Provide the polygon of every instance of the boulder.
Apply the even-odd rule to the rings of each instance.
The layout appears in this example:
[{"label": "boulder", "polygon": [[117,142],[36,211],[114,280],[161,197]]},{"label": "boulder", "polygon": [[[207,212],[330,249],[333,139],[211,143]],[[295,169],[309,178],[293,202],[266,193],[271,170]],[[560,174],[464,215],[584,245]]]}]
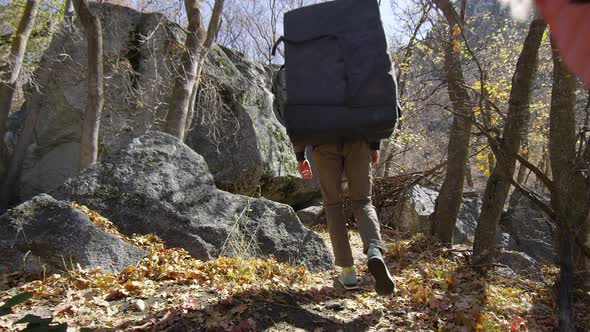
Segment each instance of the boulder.
[{"label": "boulder", "polygon": [[[183,35],[180,27],[165,19],[163,15],[155,13],[143,14],[129,8],[107,4],[92,4],[92,9],[102,21],[103,31],[104,70],[105,79],[104,94],[105,102],[101,117],[99,136],[99,158],[136,135],[143,133],[149,128],[160,125],[166,112],[165,106],[169,93]],[[20,199],[25,200],[41,192],[48,192],[79,171],[74,145],[79,143],[82,119],[87,97],[87,80],[86,75],[87,51],[85,33],[77,23],[72,31],[66,28],[54,34],[51,42],[41,59],[36,76],[38,90],[31,90],[22,109],[23,115],[33,112],[39,112],[35,135],[22,169],[20,183]],[[52,176],[52,181],[43,179]],[[53,164],[52,160],[63,160]]]},{"label": "boulder", "polygon": [[106,216],[125,234],[140,234],[153,233],[163,239],[168,246],[185,248],[195,258],[206,260],[222,255],[235,256],[251,256],[265,258],[272,256],[283,262],[300,263],[315,271],[332,268],[332,257],[322,238],[317,234],[303,226],[290,206],[264,199],[257,199],[230,193],[217,189],[213,178],[203,157],[198,154],[172,136],[157,132],[148,132],[97,164],[87,169],[55,190],[54,196],[66,200],[72,200],[88,206]]},{"label": "boulder", "polygon": [[313,226],[321,224],[326,224],[325,212],[322,206],[311,206],[304,209],[297,211],[296,213],[302,223],[307,226]]},{"label": "boulder", "polygon": [[454,238],[454,243],[468,243],[473,242],[481,210],[482,202],[477,193],[469,192],[465,191],[463,200],[455,227]]},{"label": "boulder", "polygon": [[[417,185],[408,189],[402,194],[393,209],[393,225],[403,231],[408,231],[414,233],[430,233],[430,225],[429,216],[433,213],[435,201],[438,194],[436,191]],[[384,219],[381,215],[379,219]]]},{"label": "boulder", "polygon": [[84,268],[98,268],[109,271],[118,271],[132,264],[136,264],[145,254],[144,250],[126,242],[106,232],[91,222],[87,215],[65,202],[58,201],[46,194],[42,194],[10,210],[0,217],[0,249],[2,253],[0,257],[0,273],[8,273],[18,271],[23,271],[29,273],[58,273],[65,270],[75,269],[78,265]]},{"label": "boulder", "polygon": [[[403,192],[395,205],[391,207],[385,207],[378,210],[379,217],[382,222],[391,221],[387,223],[404,231],[408,231],[414,233],[430,233],[431,229],[431,224],[429,218],[434,211],[435,203],[439,193],[436,191],[420,185],[414,185]],[[481,201],[479,197],[470,192],[466,192],[463,201],[455,228],[454,237],[454,244],[472,242],[479,217],[481,206]]]},{"label": "boulder", "polygon": [[21,182],[21,186],[27,194],[26,197],[34,194],[43,192],[55,188],[63,183],[65,179],[78,173],[79,172],[80,150],[80,144],[77,142],[68,142],[56,146],[38,159],[37,162],[31,165],[26,165],[22,172]]},{"label": "boulder", "polygon": [[[290,204],[296,204],[308,200],[319,192],[317,187],[297,176],[296,161],[284,128],[277,119],[273,110],[273,95],[271,91],[271,68],[250,60],[235,52],[214,45],[204,65],[202,86],[195,98],[195,114],[186,143],[205,158],[218,186],[236,193],[262,196]],[[168,108],[175,76],[179,69],[185,34],[183,29],[159,13],[140,13],[130,8],[105,3],[95,4],[91,8],[100,18],[104,27],[103,36],[105,82],[105,104],[101,118],[99,144],[99,158],[103,158],[129,140],[151,130],[161,129]],[[21,124],[26,114],[38,111],[40,115],[35,137],[25,161],[20,182],[20,199],[25,200],[41,192],[47,192],[79,172],[76,145],[79,141],[82,115],[86,105],[87,85],[85,65],[87,61],[85,33],[77,24],[73,31],[65,29],[55,34],[41,61],[36,77],[38,90],[31,90],[22,109]],[[6,137],[15,137],[22,125],[16,125]]]},{"label": "boulder", "polygon": [[[556,227],[551,218],[540,209],[530,199],[523,195],[518,191],[514,191],[510,199],[510,205],[507,211],[501,217],[500,225],[504,231],[509,234],[512,240],[506,249],[523,252],[541,264],[550,264],[558,262],[553,245],[553,233]],[[542,199],[549,200],[549,198],[539,194]]]},{"label": "boulder", "polygon": [[513,248],[515,244],[515,242],[513,238],[509,234],[505,232],[501,230],[501,228],[497,230],[496,235],[496,244],[501,247],[504,248]]},{"label": "boulder", "polygon": [[[310,200],[319,193],[319,187],[312,182],[304,180],[299,177],[292,146],[285,130],[273,108],[274,95],[271,91],[272,77],[270,68],[245,57],[234,51],[224,48],[215,48],[209,54],[209,65],[205,67],[203,82],[196,109],[193,129],[187,135],[186,144],[205,158],[219,188],[237,193],[253,195],[257,193],[267,198],[289,204],[294,205]],[[207,102],[208,98],[213,99],[218,98],[221,103]],[[198,125],[209,122],[208,126]]]},{"label": "boulder", "polygon": [[525,253],[517,251],[503,250],[499,250],[496,254],[496,262],[506,266],[511,270],[516,273],[521,275],[525,275],[532,278],[537,278],[541,275],[538,262],[536,260]]}]

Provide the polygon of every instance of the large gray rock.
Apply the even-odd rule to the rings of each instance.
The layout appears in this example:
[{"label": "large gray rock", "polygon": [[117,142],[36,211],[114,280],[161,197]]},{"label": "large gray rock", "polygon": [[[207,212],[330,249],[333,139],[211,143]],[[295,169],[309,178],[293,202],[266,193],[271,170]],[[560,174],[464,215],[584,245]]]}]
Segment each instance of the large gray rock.
[{"label": "large gray rock", "polygon": [[[416,233],[430,233],[430,225],[429,216],[434,212],[435,201],[438,194],[437,192],[428,188],[417,185],[406,190],[400,197],[397,203],[393,209],[393,224],[401,230]],[[379,218],[384,220],[384,217]]]},{"label": "large gray rock", "polygon": [[26,164],[22,172],[21,185],[30,196],[34,193],[40,193],[56,187],[60,185],[69,177],[78,173],[79,169],[80,153],[80,144],[76,142],[70,142],[58,145],[43,155],[34,163],[30,165]]},{"label": "large gray rock", "polygon": [[59,202],[50,196],[43,194],[10,210],[0,217],[0,249],[2,253],[0,257],[0,273],[8,273],[16,271],[24,271],[28,273],[55,273],[75,268],[78,264],[83,268],[99,268],[110,271],[117,271],[131,264],[136,264],[144,255],[145,251],[122,240],[104,231],[91,222],[87,215],[65,202]]},{"label": "large gray rock", "polygon": [[[196,110],[186,143],[205,158],[218,185],[224,189],[243,194],[254,195],[261,192],[264,197],[291,204],[303,202],[317,194],[317,188],[298,178],[292,148],[285,131],[273,112],[273,96],[270,92],[271,78],[270,69],[247,59],[237,53],[214,46],[204,66],[202,89],[196,98]],[[161,129],[169,103],[175,75],[179,72],[179,60],[185,37],[183,29],[159,13],[141,13],[129,8],[108,4],[93,4],[92,9],[102,20],[105,75],[105,103],[101,120],[99,138],[100,158],[119,148],[123,143],[148,131]],[[75,144],[79,143],[82,115],[86,105],[87,83],[85,66],[87,59],[85,32],[77,25],[74,31],[64,30],[54,35],[52,42],[42,58],[36,78],[39,89],[31,91],[22,109],[24,114],[34,111],[41,111],[35,137],[25,161],[20,182],[20,199],[25,200],[41,192],[48,192],[79,171]],[[10,132],[7,137],[14,137],[16,133]]]},{"label": "large gray rock", "polygon": [[54,196],[84,204],[104,214],[125,234],[140,233],[152,233],[161,237],[168,246],[185,248],[192,256],[201,259],[211,259],[223,255],[241,256],[246,255],[265,258],[275,256],[279,261],[301,263],[313,270],[324,270],[332,267],[332,257],[321,237],[303,226],[290,206],[263,199],[255,199],[218,190],[203,158],[170,135],[157,132],[148,132],[96,165],[85,170],[78,176],[69,180],[54,192]]},{"label": "large gray rock", "polygon": [[[272,83],[270,68],[242,56],[236,52],[225,48],[215,48],[209,54],[209,65],[204,68],[204,75],[203,88],[199,95],[194,121],[195,125],[186,138],[186,144],[204,157],[219,188],[233,192],[251,195],[258,193],[267,198],[293,205],[310,200],[319,193],[319,188],[315,183],[300,178],[292,146],[285,130],[273,108],[274,94],[270,91]],[[222,103],[206,102],[210,99],[219,98]],[[209,122],[209,126],[198,125]]]},{"label": "large gray rock", "polygon": [[[553,234],[556,226],[549,216],[545,213],[533,202],[518,191],[515,191],[510,198],[510,205],[508,209],[502,216],[500,224],[504,231],[509,234],[512,240],[507,247],[508,250],[520,251],[525,253],[536,261],[542,264],[551,264],[557,261],[553,245]],[[549,198],[539,195],[548,202]]]},{"label": "large gray rock", "polygon": [[[157,13],[141,14],[133,9],[107,4],[93,4],[92,9],[101,19],[103,28],[103,38],[105,85],[104,91],[105,101],[100,125],[99,140],[100,158],[108,151],[116,148],[133,137],[161,124],[165,112],[175,66],[178,61],[179,47],[181,43],[182,33],[180,28]],[[79,172],[75,144],[79,144],[82,116],[85,108],[87,95],[87,80],[86,76],[87,50],[84,30],[77,24],[73,31],[64,28],[54,35],[50,45],[43,55],[36,77],[39,90],[32,90],[23,107],[23,113],[38,111],[39,115],[33,143],[25,160],[20,183],[20,198],[25,200],[41,192],[47,192]],[[46,177],[53,177],[51,181],[45,181]]]},{"label": "large gray rock", "polygon": [[[381,222],[391,221],[389,224],[398,228],[403,231],[408,231],[414,233],[430,233],[431,229],[430,215],[434,212],[435,202],[439,192],[420,185],[414,185],[401,194],[396,204],[391,207],[384,207],[378,211]],[[481,208],[481,200],[470,191],[465,193],[454,232],[454,243],[467,243],[472,241],[478,221]]]},{"label": "large gray rock", "polygon": [[542,274],[539,268],[539,264],[536,260],[525,253],[517,251],[513,251],[502,249],[496,253],[495,261],[503,265],[504,265],[517,274],[524,275],[530,278],[539,278]]},{"label": "large gray rock", "polygon": [[321,224],[325,224],[327,223],[323,206],[311,206],[304,209],[297,211],[296,213],[302,223],[307,226],[313,226]]},{"label": "large gray rock", "polygon": [[454,241],[456,243],[469,243],[473,242],[480,215],[482,203],[480,197],[472,192],[466,191],[463,198],[463,202],[460,209],[456,225],[455,224]]}]

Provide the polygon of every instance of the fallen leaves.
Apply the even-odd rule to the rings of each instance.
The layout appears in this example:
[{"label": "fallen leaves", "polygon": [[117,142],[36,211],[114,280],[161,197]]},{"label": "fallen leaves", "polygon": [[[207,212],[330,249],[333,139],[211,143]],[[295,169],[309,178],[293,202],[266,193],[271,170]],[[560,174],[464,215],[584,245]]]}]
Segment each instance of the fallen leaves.
[{"label": "fallen leaves", "polygon": [[511,318],[510,327],[510,331],[517,332],[526,330],[526,320],[523,318],[519,316],[514,316]]},{"label": "fallen leaves", "polygon": [[[88,326],[94,326],[95,321],[107,326],[116,326],[122,312],[131,310],[147,314],[151,309],[158,310],[181,308],[188,310],[197,310],[203,308],[202,298],[185,296],[187,288],[197,293],[206,290],[215,290],[214,295],[208,294],[210,300],[226,298],[236,293],[254,289],[286,289],[290,287],[303,287],[307,281],[311,280],[309,272],[301,267],[286,266],[273,258],[265,260],[254,258],[235,258],[221,257],[215,260],[204,262],[193,258],[183,249],[166,247],[158,237],[151,235],[141,235],[128,237],[120,233],[110,221],[84,206],[72,202],[73,206],[89,216],[90,220],[107,232],[145,249],[148,253],[138,264],[129,266],[119,273],[104,272],[99,269],[84,270],[79,267],[65,274],[50,276],[44,279],[22,284],[17,290],[29,292],[33,296],[31,306],[48,306],[53,308],[51,313],[59,319],[72,321],[75,315]],[[148,305],[144,299],[157,297],[164,294],[165,301]],[[238,315],[247,310],[246,306],[239,306],[232,311]],[[245,322],[238,327],[244,331],[250,329]],[[85,314],[92,317],[82,318]]]},{"label": "fallen leaves", "polygon": [[[554,281],[554,276],[549,276],[545,283],[541,283],[519,277],[493,274],[487,280],[480,277],[471,269],[465,265],[465,256],[456,254],[465,252],[464,248],[445,249],[427,236],[419,235],[409,240],[401,240],[389,244],[387,258],[391,263],[400,295],[386,303],[386,307],[393,312],[403,311],[407,318],[403,320],[391,320],[405,329],[416,329],[454,331],[470,331],[509,330],[513,323],[513,317],[523,317],[527,322],[526,326],[521,324],[522,330],[552,330],[544,325],[546,321],[551,321],[556,314],[554,303],[550,305],[551,309],[541,315],[531,316],[531,303],[551,300],[550,289],[546,286]],[[422,317],[419,323],[415,321],[418,317]],[[426,315],[419,316],[419,312]]]},{"label": "fallen leaves", "polygon": [[[461,331],[508,330],[512,331],[551,330],[557,323],[556,308],[549,285],[555,281],[556,271],[552,266],[545,269],[546,279],[541,283],[514,276],[493,275],[485,281],[465,265],[465,255],[455,255],[466,250],[446,250],[426,235],[389,242],[386,258],[399,290],[395,297],[378,297],[372,290],[372,279],[361,282],[361,291],[347,292],[333,286],[333,273],[312,274],[304,268],[278,263],[276,259],[238,258],[221,257],[205,262],[194,259],[183,249],[166,247],[160,239],[152,235],[125,237],[107,219],[84,207],[75,205],[90,217],[93,222],[109,232],[145,249],[148,253],[142,260],[118,273],[103,272],[99,269],[85,270],[77,268],[67,273],[27,282],[19,276],[18,286],[0,294],[0,303],[21,292],[30,292],[33,296],[15,307],[14,313],[0,319],[0,329],[10,331],[17,329],[11,324],[26,312],[53,316],[58,324],[66,322],[73,327],[97,327],[138,330],[164,328],[175,325],[178,320],[191,318],[192,322],[214,330],[237,331],[254,331],[261,327],[260,323],[275,314],[269,308],[282,308],[275,319],[288,322],[296,312],[320,313],[328,319],[339,321],[366,319],[364,325],[385,330],[438,330]],[[366,267],[361,264],[357,267],[361,275],[366,272]],[[314,320],[303,322],[313,331]]]}]

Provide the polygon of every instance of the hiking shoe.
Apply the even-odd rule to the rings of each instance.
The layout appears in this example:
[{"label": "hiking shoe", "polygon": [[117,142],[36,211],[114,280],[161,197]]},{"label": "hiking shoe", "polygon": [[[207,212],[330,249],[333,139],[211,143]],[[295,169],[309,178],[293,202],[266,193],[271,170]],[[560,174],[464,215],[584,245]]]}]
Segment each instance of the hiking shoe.
[{"label": "hiking shoe", "polygon": [[356,272],[354,266],[350,266],[352,267],[344,267],[338,278],[338,281],[343,285],[344,289],[349,290],[359,289],[358,288],[358,282]]},{"label": "hiking shoe", "polygon": [[391,275],[390,274],[385,263],[381,252],[379,248],[375,247],[374,244],[371,244],[367,253],[368,261],[368,267],[369,271],[374,278],[376,283],[375,288],[377,294],[382,295],[387,295],[392,294],[395,290],[395,285]]}]

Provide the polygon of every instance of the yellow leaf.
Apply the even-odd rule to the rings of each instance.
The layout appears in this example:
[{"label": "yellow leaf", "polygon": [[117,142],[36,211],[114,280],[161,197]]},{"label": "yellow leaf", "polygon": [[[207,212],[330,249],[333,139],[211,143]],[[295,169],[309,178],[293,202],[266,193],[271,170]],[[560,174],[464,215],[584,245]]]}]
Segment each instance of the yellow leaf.
[{"label": "yellow leaf", "polygon": [[447,275],[445,279],[446,282],[448,286],[452,286],[454,282],[453,278],[451,277],[453,276]]},{"label": "yellow leaf", "polygon": [[461,51],[461,46],[459,41],[457,40],[453,40],[452,44],[453,48],[453,51],[457,53],[460,53]]},{"label": "yellow leaf", "polygon": [[139,289],[139,283],[128,279],[126,283],[125,284],[125,288],[126,290],[131,291]]},{"label": "yellow leaf", "polygon": [[457,24],[455,24],[452,30],[453,37],[454,36],[456,36],[460,34],[461,33],[461,29],[459,25]]}]

